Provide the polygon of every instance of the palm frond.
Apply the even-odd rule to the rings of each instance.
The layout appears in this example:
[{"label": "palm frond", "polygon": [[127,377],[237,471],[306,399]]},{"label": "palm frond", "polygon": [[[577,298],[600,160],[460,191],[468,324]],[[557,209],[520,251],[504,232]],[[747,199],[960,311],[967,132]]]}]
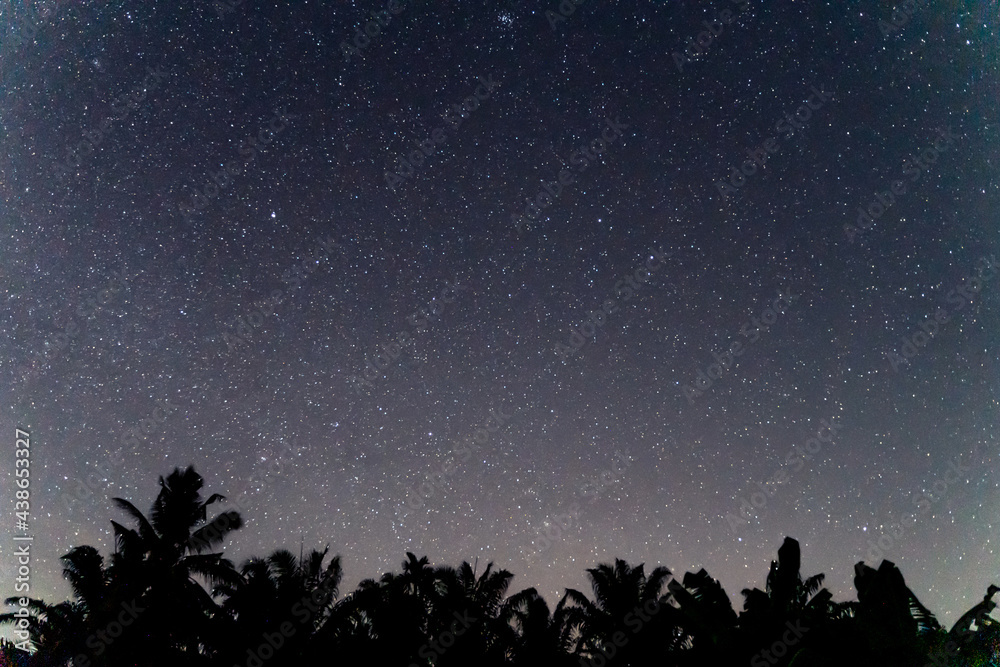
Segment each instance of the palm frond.
[{"label": "palm frond", "polygon": [[140,537],[149,545],[153,545],[159,541],[159,537],[153,526],[145,516],[128,500],[116,497],[111,499],[117,506],[128,514],[136,523],[138,527]]},{"label": "palm frond", "polygon": [[209,523],[195,530],[188,541],[188,547],[198,553],[216,548],[223,543],[230,533],[241,528],[243,524],[241,515],[235,510],[224,511]]}]

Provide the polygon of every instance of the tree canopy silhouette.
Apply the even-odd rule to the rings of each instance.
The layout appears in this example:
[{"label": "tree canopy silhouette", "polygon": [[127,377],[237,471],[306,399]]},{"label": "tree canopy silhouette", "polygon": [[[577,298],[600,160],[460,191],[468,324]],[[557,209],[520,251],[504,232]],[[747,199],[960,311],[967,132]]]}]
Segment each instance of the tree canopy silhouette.
[{"label": "tree canopy silhouette", "polygon": [[54,604],[30,598],[26,617],[2,613],[0,621],[28,633],[25,642],[0,642],[0,667],[92,667],[191,665],[241,667],[272,665],[382,664],[403,667],[447,667],[476,664],[491,667],[622,667],[708,665],[810,665],[951,666],[1000,664],[1000,625],[990,616],[999,587],[990,584],[983,599],[946,631],[906,584],[898,566],[884,559],[876,568],[860,562],[854,566],[857,601],[834,602],[821,573],[802,578],[800,543],[786,536],[769,568],[764,589],[743,589],[744,607],[737,615],[723,587],[703,569],[676,579],[665,566],[632,565],[620,559],[587,569],[592,596],[568,588],[553,610],[532,587],[509,595],[514,574],[493,564],[442,566],[408,552],[399,571],[364,580],[350,593],[341,597],[342,562],[328,547],[298,556],[282,548],[265,557],[249,557],[238,570],[219,549],[242,524],[240,513],[226,509],[209,520],[209,506],[226,500],[221,494],[201,495],[204,480],[190,467],[159,478],[160,490],[147,517],[126,499],[112,499],[134,527],[112,521],[116,550],[106,559],[93,546],[77,545],[61,558],[74,599]]}]

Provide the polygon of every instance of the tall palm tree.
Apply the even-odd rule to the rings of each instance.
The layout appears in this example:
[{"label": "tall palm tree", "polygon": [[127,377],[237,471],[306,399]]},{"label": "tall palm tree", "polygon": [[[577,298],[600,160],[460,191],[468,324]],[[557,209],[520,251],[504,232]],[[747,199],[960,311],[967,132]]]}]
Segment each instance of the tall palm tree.
[{"label": "tall palm tree", "polygon": [[668,601],[670,596],[662,594],[671,572],[665,567],[656,567],[647,577],[643,564],[631,568],[624,560],[616,559],[614,565],[602,564],[587,570],[594,596],[593,602],[576,589],[567,589],[564,599],[564,635],[572,645],[572,654],[589,659],[600,654],[609,665],[629,665],[652,664],[656,661],[661,661],[672,651],[679,650],[681,639],[676,610]]},{"label": "tall palm tree", "polygon": [[[78,608],[84,617],[84,631],[89,640],[97,632],[108,628],[122,610],[122,605],[128,602],[119,595],[127,585],[112,575],[103,558],[96,548],[88,545],[81,545],[74,548],[60,558],[64,562],[63,575],[70,585]],[[92,665],[114,664],[115,655],[127,655],[130,649],[135,650],[134,635],[124,635],[109,643],[102,642],[88,646],[83,652]]]},{"label": "tall palm tree", "polygon": [[432,604],[439,596],[443,588],[443,583],[440,579],[441,571],[430,565],[426,556],[417,559],[413,553],[406,552],[407,559],[402,563],[402,573],[397,580],[397,584],[401,586],[402,592],[416,596],[427,604]]},{"label": "tall palm tree", "polygon": [[820,573],[803,580],[800,572],[801,564],[801,553],[798,541],[790,537],[785,537],[783,543],[778,550],[778,561],[772,561],[769,573],[766,579],[766,590],[752,589],[743,589],[741,592],[744,597],[744,612],[741,616],[741,621],[745,623],[769,622],[783,625],[785,621],[825,610],[825,604],[829,599],[829,591],[821,587],[826,575]]},{"label": "tall palm tree", "polygon": [[200,553],[206,549],[218,547],[231,532],[241,527],[243,521],[237,511],[226,511],[208,521],[207,509],[210,505],[226,498],[214,493],[205,501],[201,496],[203,478],[190,466],[184,470],[177,468],[165,478],[159,477],[160,490],[154,502],[148,519],[128,500],[114,497],[115,504],[133,519],[136,529],[127,529],[115,523],[116,545],[123,551],[114,562],[115,572],[127,573],[140,582],[133,590],[139,589],[142,613],[134,625],[134,633],[145,637],[147,647],[159,662],[167,663],[177,660],[193,661],[201,658],[211,639],[207,634],[211,619],[219,612],[219,608],[201,583],[202,579],[212,586],[235,582],[238,574],[230,561],[220,553]]},{"label": "tall palm tree", "polygon": [[[38,651],[32,661],[37,664],[64,664],[69,657],[84,655],[95,666],[108,664],[114,652],[122,650],[129,638],[123,637],[107,644],[97,632],[109,627],[121,610],[122,600],[115,594],[118,588],[113,585],[103,558],[93,546],[83,545],[74,548],[60,558],[64,562],[63,575],[73,591],[74,601],[52,606],[40,601],[34,601],[30,608],[34,613],[32,641]],[[0,622],[7,620],[5,615]]]}]

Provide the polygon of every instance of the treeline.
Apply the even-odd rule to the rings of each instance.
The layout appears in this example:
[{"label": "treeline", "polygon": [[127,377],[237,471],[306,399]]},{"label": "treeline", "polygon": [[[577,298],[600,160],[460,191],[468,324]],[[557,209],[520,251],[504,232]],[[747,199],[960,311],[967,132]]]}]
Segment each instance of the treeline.
[{"label": "treeline", "polygon": [[990,585],[982,601],[945,629],[907,586],[897,566],[884,559],[876,569],[861,562],[855,566],[856,601],[836,602],[823,586],[823,574],[801,577],[799,542],[786,537],[769,569],[765,590],[743,589],[743,610],[737,615],[723,587],[704,570],[675,577],[662,565],[649,571],[621,560],[587,569],[592,588],[590,595],[569,588],[553,609],[533,588],[508,595],[514,574],[489,564],[480,572],[465,561],[458,567],[434,566],[408,552],[400,570],[360,582],[356,590],[341,595],[342,561],[324,548],[298,558],[284,549],[236,566],[217,549],[243,521],[232,509],[208,519],[209,506],[225,499],[217,494],[202,498],[203,479],[190,467],[163,478],[148,518],[126,499],[114,499],[133,527],[112,521],[116,550],[106,559],[92,546],[77,546],[61,558],[74,599],[52,605],[36,599],[8,598],[18,611],[0,615],[0,622],[14,627],[16,642],[0,643],[0,666],[145,667],[177,666],[234,667],[349,665],[531,667],[630,667],[690,665],[944,667],[1000,664],[1000,625],[989,616],[998,587]]}]

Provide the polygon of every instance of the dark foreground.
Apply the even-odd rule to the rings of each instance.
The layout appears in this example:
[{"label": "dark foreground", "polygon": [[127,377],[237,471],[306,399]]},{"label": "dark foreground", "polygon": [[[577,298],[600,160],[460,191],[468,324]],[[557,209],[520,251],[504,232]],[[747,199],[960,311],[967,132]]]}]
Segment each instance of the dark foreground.
[{"label": "dark foreground", "polygon": [[894,666],[1000,666],[1000,625],[989,616],[998,587],[989,584],[982,601],[945,629],[907,586],[898,567],[885,559],[875,568],[860,562],[854,566],[857,601],[836,602],[822,585],[824,574],[801,577],[799,543],[786,537],[770,567],[765,590],[743,589],[743,610],[737,615],[720,583],[703,570],[674,578],[666,567],[634,567],[621,560],[587,570],[593,589],[590,596],[569,588],[553,610],[532,588],[507,596],[513,573],[488,566],[479,574],[465,561],[457,568],[432,565],[408,552],[401,571],[361,582],[356,590],[341,596],[341,557],[328,558],[328,548],[298,558],[284,549],[235,567],[218,548],[243,522],[237,511],[224,511],[208,521],[208,506],[224,499],[217,494],[201,498],[202,479],[191,467],[166,477],[148,518],[126,500],[114,499],[134,527],[113,522],[117,549],[107,560],[91,546],[78,546],[61,558],[75,598],[55,605],[28,598],[8,598],[15,611],[0,616],[0,621],[14,628],[18,643],[0,646],[0,665],[91,667],[193,665],[232,667],[339,665],[436,666],[569,666],[594,667],[695,665]]}]

